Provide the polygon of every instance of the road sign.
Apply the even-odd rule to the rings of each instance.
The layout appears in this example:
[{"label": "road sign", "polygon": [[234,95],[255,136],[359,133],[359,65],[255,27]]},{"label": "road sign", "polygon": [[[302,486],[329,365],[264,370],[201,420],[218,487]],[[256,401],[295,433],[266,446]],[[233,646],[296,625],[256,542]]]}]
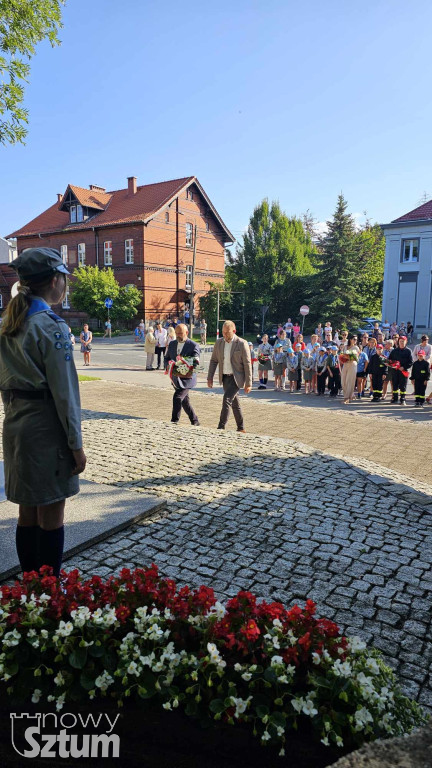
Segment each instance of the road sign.
[{"label": "road sign", "polygon": [[299,311],[302,316],[305,316],[309,314],[309,307],[306,305],[302,305]]},{"label": "road sign", "polygon": [[105,303],[106,308],[110,309],[113,305],[113,300],[110,298],[106,298],[104,303]]}]

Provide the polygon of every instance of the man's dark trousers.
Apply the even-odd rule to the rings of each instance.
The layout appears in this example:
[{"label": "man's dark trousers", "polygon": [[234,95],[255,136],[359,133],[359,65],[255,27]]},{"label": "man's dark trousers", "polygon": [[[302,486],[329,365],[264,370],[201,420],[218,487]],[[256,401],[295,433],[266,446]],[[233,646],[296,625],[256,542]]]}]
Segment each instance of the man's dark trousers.
[{"label": "man's dark trousers", "polygon": [[243,417],[238,396],[239,388],[236,383],[234,376],[223,374],[223,384],[224,394],[218,429],[224,429],[228,420],[230,409],[232,408],[233,413],[237,426],[237,430],[243,430]]},{"label": "man's dark trousers", "polygon": [[182,407],[189,418],[192,424],[199,425],[199,420],[189,400],[190,389],[186,388],[176,388],[173,397],[172,417],[171,421],[176,423],[179,422]]}]

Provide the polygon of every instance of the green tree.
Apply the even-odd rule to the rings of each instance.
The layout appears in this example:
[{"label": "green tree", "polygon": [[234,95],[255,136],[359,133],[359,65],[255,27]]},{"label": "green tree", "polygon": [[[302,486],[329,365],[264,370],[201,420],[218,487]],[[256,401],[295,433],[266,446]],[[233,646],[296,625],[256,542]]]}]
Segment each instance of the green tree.
[{"label": "green tree", "polygon": [[347,213],[348,203],[340,193],[333,219],[327,222],[327,233],[321,238],[320,245],[321,256],[317,272],[314,278],[312,292],[314,296],[311,301],[313,312],[312,316],[324,320],[330,319],[334,327],[344,327],[351,326],[359,320],[363,313],[365,304],[361,287],[361,277],[358,273],[358,249],[357,245],[355,223],[351,214]]},{"label": "green tree", "polygon": [[120,322],[133,318],[137,313],[138,307],[141,302],[141,295],[135,286],[120,287],[111,268],[105,269],[100,269],[96,266],[85,266],[74,270],[73,274],[75,279],[71,287],[71,301],[74,308],[102,321],[107,318],[107,309],[104,303],[106,298],[111,298],[114,302],[109,314],[112,320]]},{"label": "green tree", "polygon": [[313,274],[314,268],[311,260],[315,249],[309,234],[305,231],[301,221],[295,217],[289,218],[281,209],[277,202],[270,203],[265,199],[254,209],[247,231],[243,237],[243,244],[237,248],[235,256],[228,256],[227,279],[232,289],[237,290],[238,281],[242,281],[246,295],[246,318],[248,327],[261,318],[261,306],[268,305],[270,309],[267,319],[281,317],[288,313],[295,315],[303,300],[303,284],[306,276]]},{"label": "green tree", "polygon": [[361,290],[364,303],[364,316],[381,317],[385,253],[385,237],[379,224],[372,224],[368,221],[356,235],[357,257],[357,273],[360,278],[359,290]]},{"label": "green tree", "polygon": [[23,143],[27,134],[28,112],[23,106],[24,98],[24,83],[28,81],[30,70],[29,62],[36,49],[36,44],[47,38],[52,46],[59,45],[58,31],[61,26],[61,10],[66,0],[0,0],[0,143],[5,144],[19,142]]}]

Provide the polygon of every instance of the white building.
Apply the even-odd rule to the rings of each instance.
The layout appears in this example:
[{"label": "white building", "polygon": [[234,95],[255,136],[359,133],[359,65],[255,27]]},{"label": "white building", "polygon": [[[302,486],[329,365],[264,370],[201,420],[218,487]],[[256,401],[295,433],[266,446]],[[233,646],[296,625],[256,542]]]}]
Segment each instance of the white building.
[{"label": "white building", "polygon": [[416,337],[432,330],[432,200],[387,224],[382,225],[386,240],[386,247],[382,315],[383,320],[402,322],[413,322]]}]

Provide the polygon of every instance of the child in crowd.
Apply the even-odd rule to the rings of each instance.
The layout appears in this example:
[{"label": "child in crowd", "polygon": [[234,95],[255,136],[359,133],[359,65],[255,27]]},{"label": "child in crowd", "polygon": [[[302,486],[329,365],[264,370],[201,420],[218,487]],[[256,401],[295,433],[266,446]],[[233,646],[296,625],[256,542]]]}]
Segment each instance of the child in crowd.
[{"label": "child in crowd", "polygon": [[141,332],[139,326],[137,326],[134,331],[134,338],[135,342],[138,342],[140,339]]},{"label": "child in crowd", "polygon": [[425,352],[423,349],[419,349],[417,353],[418,358],[414,363],[412,367],[410,379],[414,383],[415,405],[417,407],[423,407],[425,402],[425,396],[427,384],[430,378],[430,365],[427,361]]},{"label": "child in crowd", "polygon": [[257,361],[257,357],[256,357],[254,348],[252,342],[248,342],[251,357],[252,377],[252,382],[254,379],[254,365]]},{"label": "child in crowd", "polygon": [[366,380],[366,369],[368,362],[368,358],[366,353],[362,350],[359,354],[357,365],[357,398],[360,399],[364,396],[364,388]]},{"label": "child in crowd", "polygon": [[321,346],[318,351],[317,356],[316,362],[317,382],[317,395],[325,395],[325,391],[328,372],[327,371],[327,351],[325,347]]},{"label": "child in crowd", "polygon": [[276,342],[273,353],[273,361],[274,383],[274,390],[280,390],[284,388],[283,381],[285,373],[286,365],[286,354],[280,342]]},{"label": "child in crowd", "polygon": [[314,361],[307,348],[302,352],[301,367],[303,373],[303,377],[305,385],[305,394],[310,394],[311,392],[313,375],[314,371]]},{"label": "child in crowd", "polygon": [[339,360],[337,352],[338,352],[338,348],[335,344],[330,346],[326,365],[329,378],[328,384],[330,392],[330,397],[335,397],[338,395],[341,385],[341,380]]},{"label": "child in crowd", "polygon": [[[295,345],[295,354],[297,358],[298,364],[297,370],[298,374],[296,387],[297,391],[301,391],[302,381],[302,366],[301,366],[303,354],[302,343],[298,341]],[[305,346],[303,343],[303,349]]]},{"label": "child in crowd", "polygon": [[292,348],[288,350],[287,365],[287,369],[289,385],[290,389],[289,390],[291,393],[294,392],[295,386],[298,380],[298,360],[294,353]]},{"label": "child in crowd", "polygon": [[324,330],[324,335],[328,333],[330,333],[331,336],[333,332],[330,320],[325,323]]},{"label": "child in crowd", "polygon": [[372,400],[375,402],[379,401],[382,397],[383,393],[383,380],[386,375],[388,370],[386,362],[386,358],[382,356],[383,351],[383,347],[380,343],[376,348],[376,352],[369,360],[367,368],[368,374],[371,374],[372,390]]},{"label": "child in crowd", "polygon": [[262,342],[258,347],[257,353],[259,378],[260,383],[258,389],[266,389],[268,378],[268,372],[272,367],[271,359],[273,350],[271,346],[268,342],[268,335],[264,334],[262,337]]}]

